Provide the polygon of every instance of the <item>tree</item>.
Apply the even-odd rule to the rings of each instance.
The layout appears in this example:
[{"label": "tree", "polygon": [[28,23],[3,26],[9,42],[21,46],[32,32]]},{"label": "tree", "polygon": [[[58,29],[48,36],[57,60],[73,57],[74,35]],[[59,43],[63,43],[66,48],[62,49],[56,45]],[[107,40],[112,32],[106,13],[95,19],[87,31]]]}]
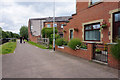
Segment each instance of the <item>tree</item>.
[{"label": "tree", "polygon": [[13,37],[16,38],[20,38],[19,34],[13,33]]},{"label": "tree", "polygon": [[22,26],[20,29],[20,36],[21,36],[27,39],[28,37],[28,27],[26,26]]},{"label": "tree", "polygon": [[2,28],[0,26],[0,40],[2,37]]},{"label": "tree", "polygon": [[[51,45],[53,41],[53,28],[43,28],[41,32],[42,33],[42,37],[45,38],[49,38],[50,42]],[[55,27],[55,35],[56,33],[55,38],[58,38],[60,36],[58,35],[57,34],[58,31]]]},{"label": "tree", "polygon": [[[43,28],[41,32],[42,33],[42,37],[45,38],[50,38],[51,36],[52,33],[53,35],[53,28]],[[58,31],[56,30],[58,29],[55,29],[55,33],[56,35]]]}]

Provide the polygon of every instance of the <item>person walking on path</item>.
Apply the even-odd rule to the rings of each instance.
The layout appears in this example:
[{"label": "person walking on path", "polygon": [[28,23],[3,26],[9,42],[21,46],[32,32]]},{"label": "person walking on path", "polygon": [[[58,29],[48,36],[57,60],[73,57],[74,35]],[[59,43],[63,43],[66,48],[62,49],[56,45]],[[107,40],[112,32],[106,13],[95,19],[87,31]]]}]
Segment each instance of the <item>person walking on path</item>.
[{"label": "person walking on path", "polygon": [[22,37],[20,37],[20,43],[22,43]]},{"label": "person walking on path", "polygon": [[25,39],[23,36],[23,42],[25,43],[24,39]]}]

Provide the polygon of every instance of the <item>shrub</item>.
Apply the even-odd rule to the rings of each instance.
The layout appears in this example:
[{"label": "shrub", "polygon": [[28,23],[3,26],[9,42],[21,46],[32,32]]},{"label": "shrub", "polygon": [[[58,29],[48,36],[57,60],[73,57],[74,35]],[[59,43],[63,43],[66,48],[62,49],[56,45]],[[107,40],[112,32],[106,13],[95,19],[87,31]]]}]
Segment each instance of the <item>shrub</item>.
[{"label": "shrub", "polygon": [[[43,28],[41,32],[42,33],[42,37],[45,38],[50,38],[51,34],[53,34],[53,28]],[[58,32],[56,28],[55,29],[55,33],[57,33]]]},{"label": "shrub", "polygon": [[81,44],[81,48],[83,49],[87,49],[87,45],[83,44]]},{"label": "shrub", "polygon": [[58,46],[62,46],[64,41],[64,39],[62,38],[60,38],[56,40],[56,45]]},{"label": "shrub", "polygon": [[11,39],[10,42],[16,42],[16,39]]},{"label": "shrub", "polygon": [[101,50],[100,49],[96,49],[95,52],[101,52]]},{"label": "shrub", "polygon": [[117,44],[111,46],[111,54],[118,60],[120,60],[120,39],[119,41],[118,39]]},{"label": "shrub", "polygon": [[12,42],[16,42],[16,39],[12,39]]},{"label": "shrub", "polygon": [[58,46],[67,45],[68,42],[67,41],[66,42],[64,38],[60,38],[56,40],[56,45]]},{"label": "shrub", "polygon": [[70,40],[70,42],[68,44],[69,47],[74,50],[77,48],[75,47],[79,45],[80,47],[81,45],[82,44],[80,39],[74,39]]},{"label": "shrub", "polygon": [[[53,34],[51,34],[50,39],[50,44],[54,43],[53,42]],[[55,40],[61,37],[60,36],[59,34],[55,34]]]},{"label": "shrub", "polygon": [[63,46],[64,44],[65,46],[68,45],[68,41],[64,40]]}]

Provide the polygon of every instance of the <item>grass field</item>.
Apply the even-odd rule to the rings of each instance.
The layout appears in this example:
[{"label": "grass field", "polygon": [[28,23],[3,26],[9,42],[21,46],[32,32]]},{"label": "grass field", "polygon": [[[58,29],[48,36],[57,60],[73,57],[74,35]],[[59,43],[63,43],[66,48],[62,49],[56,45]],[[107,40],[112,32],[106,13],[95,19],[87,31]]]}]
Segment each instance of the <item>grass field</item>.
[{"label": "grass field", "polygon": [[13,53],[16,47],[16,44],[18,43],[14,42],[8,42],[0,46],[0,54],[6,54]]}]

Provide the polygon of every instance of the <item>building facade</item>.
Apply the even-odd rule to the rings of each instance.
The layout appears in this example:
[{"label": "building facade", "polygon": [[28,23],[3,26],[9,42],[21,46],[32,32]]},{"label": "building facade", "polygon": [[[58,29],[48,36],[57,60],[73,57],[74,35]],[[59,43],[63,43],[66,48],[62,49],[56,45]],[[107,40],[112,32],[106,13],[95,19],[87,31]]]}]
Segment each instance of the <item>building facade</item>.
[{"label": "building facade", "polygon": [[[63,27],[65,24],[66,26],[66,24],[69,20],[71,17],[72,16],[65,16],[61,17],[55,17],[55,27],[56,27],[58,31],[58,35],[59,33],[60,37],[63,37],[63,29],[64,31]],[[49,19],[48,17],[44,23],[45,27],[49,28],[52,27],[53,27],[53,17],[49,17]]]},{"label": "building facade", "polygon": [[[74,18],[70,20],[70,21],[64,29],[68,32],[64,33],[64,37],[68,40],[70,40],[70,36],[74,36],[72,37],[74,38],[79,38],[84,42],[89,42],[93,41],[91,42],[102,43],[113,43],[116,38],[120,38],[120,8],[117,7],[119,7],[119,3],[117,2],[98,2],[94,3],[94,1],[90,6],[90,2],[77,2],[77,8],[76,12],[78,12],[73,16],[71,17]],[[99,27],[102,25],[104,24],[107,25],[103,28]],[[75,31],[75,29],[78,29],[78,31]],[[73,32],[73,34],[71,35],[69,34],[71,33]]]},{"label": "building facade", "polygon": [[[69,47],[65,47],[61,49],[60,48],[56,46],[56,49],[60,51],[69,53],[73,55],[81,57],[89,60],[93,60],[94,56],[95,56],[94,51],[94,44],[112,44],[114,43],[116,39],[120,39],[120,2],[104,2],[100,0],[89,0],[89,2],[79,2],[79,0],[77,0],[76,5],[76,14],[72,14],[74,15],[72,17],[64,28],[65,32],[64,33],[64,38],[68,41],[69,41],[74,38],[79,38],[83,43],[87,44],[88,49],[86,50],[81,49],[76,51],[75,50],[71,50]],[[120,68],[120,61],[116,60],[110,53],[110,47],[108,47],[108,53],[105,53],[106,57],[106,61],[109,66],[116,68]]]},{"label": "building facade", "polygon": [[47,19],[45,18],[36,18],[34,19],[29,19],[28,26],[28,33],[29,39],[30,41],[37,42],[37,38],[40,37],[42,37],[41,30],[43,29],[45,20]]},{"label": "building facade", "polygon": [[[46,18],[41,18],[29,19],[28,26],[28,30],[29,34],[28,32],[29,36],[29,40],[35,42],[37,42],[37,38],[38,38],[42,37],[41,30],[45,27],[49,28],[53,27],[53,17],[48,17]],[[63,37],[63,26],[68,22],[71,17],[72,16],[64,16],[62,17],[55,17],[55,26],[58,30],[58,34],[62,37]]]}]

